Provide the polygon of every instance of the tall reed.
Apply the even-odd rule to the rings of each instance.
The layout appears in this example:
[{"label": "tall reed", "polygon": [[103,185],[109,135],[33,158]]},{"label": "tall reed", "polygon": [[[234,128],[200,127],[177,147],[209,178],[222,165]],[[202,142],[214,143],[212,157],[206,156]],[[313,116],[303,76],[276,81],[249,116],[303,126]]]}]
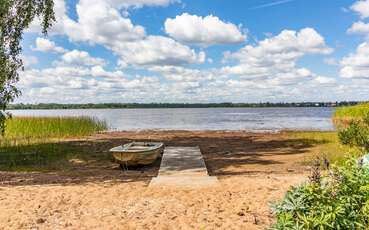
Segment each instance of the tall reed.
[{"label": "tall reed", "polygon": [[107,126],[106,122],[94,118],[88,117],[16,117],[9,119],[6,123],[5,139],[20,138],[55,138],[76,137],[87,136],[99,131],[105,130]]},{"label": "tall reed", "polygon": [[[65,169],[69,164],[69,158],[85,156],[87,153],[85,147],[62,141],[66,138],[79,138],[84,136],[88,136],[94,133],[101,131],[106,130],[107,126],[106,122],[94,118],[86,117],[14,117],[6,121],[6,131],[4,136],[0,137],[0,170],[29,171],[38,171],[60,169]],[[103,154],[101,157],[105,157]]]}]

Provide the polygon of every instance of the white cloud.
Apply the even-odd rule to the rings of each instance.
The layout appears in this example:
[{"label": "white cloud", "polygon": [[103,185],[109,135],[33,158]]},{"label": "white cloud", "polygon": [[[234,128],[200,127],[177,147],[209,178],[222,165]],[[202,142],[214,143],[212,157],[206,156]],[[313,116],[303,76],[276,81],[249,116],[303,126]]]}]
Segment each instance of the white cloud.
[{"label": "white cloud", "polygon": [[54,102],[65,103],[76,102],[81,103],[85,102],[134,101],[147,97],[158,97],[160,85],[158,78],[137,75],[132,78],[125,75],[120,71],[109,71],[100,66],[79,66],[57,65],[57,66],[40,70],[34,69],[29,69],[21,73],[20,81],[18,84],[19,88],[23,90],[23,95],[19,101],[32,102]]},{"label": "white cloud", "polygon": [[[364,42],[359,45],[354,53],[350,53],[350,54],[342,58],[340,62],[341,69],[340,70],[340,76],[343,78],[347,78],[365,80],[369,80],[369,42]],[[354,33],[366,35],[366,39],[369,39],[369,24],[364,22],[360,21],[354,23],[348,30],[349,33]],[[352,5],[351,8],[354,11],[358,12],[362,19],[369,17],[369,0],[364,1],[359,1]]]},{"label": "white cloud", "polygon": [[146,35],[145,30],[142,26],[134,25],[129,18],[125,18],[121,14],[118,8],[130,5],[138,7],[142,5],[164,5],[172,1],[151,1],[147,0],[139,1],[127,1],[117,0],[113,1],[87,0],[80,0],[76,7],[78,21],[71,20],[67,15],[64,1],[58,0],[56,3],[56,15],[58,23],[55,27],[54,33],[66,34],[72,42],[87,42],[93,45],[98,44],[102,45],[119,56],[119,62],[121,66],[130,65],[180,65],[205,62],[205,53],[201,52],[197,53],[192,49],[170,38],[159,36],[150,36]]},{"label": "white cloud", "polygon": [[[332,94],[335,90],[334,81],[318,76],[307,76],[308,80],[303,83],[289,84],[290,80],[294,78],[292,74],[288,76],[277,76],[281,79],[274,78],[262,80],[231,79],[214,71],[208,71],[172,66],[156,66],[149,69],[156,74],[152,76],[142,76],[138,75],[128,76],[120,71],[109,71],[100,66],[65,66],[61,65],[41,70],[27,70],[22,74],[19,86],[23,91],[23,95],[18,102],[37,103],[42,102],[77,103],[100,102],[195,102],[221,101],[248,102],[263,100],[280,101],[308,100],[328,100],[330,97],[336,99]],[[300,70],[299,74],[303,76],[311,74],[308,70]],[[156,76],[162,75],[166,80],[162,81]],[[322,91],[323,87],[327,87]]]},{"label": "white cloud", "polygon": [[361,44],[357,48],[356,52],[349,55],[341,60],[341,68],[340,73],[341,77],[346,78],[360,78],[369,79],[369,43],[365,42]]},{"label": "white cloud", "polygon": [[336,79],[328,77],[320,76],[318,76],[313,80],[320,85],[327,85],[334,84],[336,83]]},{"label": "white cloud", "polygon": [[[226,66],[221,69],[221,74],[233,76],[231,79],[225,81],[226,85],[224,87],[232,88],[236,94],[247,96],[252,101],[258,101],[260,97],[264,100],[278,101],[299,100],[306,98],[320,100],[327,100],[329,92],[331,93],[337,85],[335,79],[329,77],[317,75],[308,69],[297,65],[298,60],[308,54],[328,54],[333,51],[325,43],[324,38],[313,29],[306,28],[299,31],[284,30],[278,35],[261,40],[255,45],[247,45],[236,52],[232,53],[229,52],[225,53],[225,60],[231,59],[235,59],[240,63],[230,66]],[[324,89],[324,93],[317,93],[318,89],[320,90]]]},{"label": "white cloud", "polygon": [[115,52],[119,54],[121,58],[120,63],[122,66],[127,65],[180,65],[191,63],[204,63],[206,56],[204,52],[197,53],[192,49],[177,42],[170,38],[165,37],[161,36],[149,36],[144,39],[133,42],[118,43],[112,48]]},{"label": "white cloud", "polygon": [[85,51],[73,50],[64,54],[61,58],[64,63],[75,65],[84,65],[88,66],[99,65],[105,65],[105,61],[103,59],[99,58],[91,57],[88,52]]},{"label": "white cloud", "polygon": [[309,28],[305,28],[297,32],[289,30],[285,30],[276,36],[259,41],[257,45],[247,45],[238,51],[233,53],[225,53],[225,59],[235,59],[239,61],[238,65],[222,67],[223,73],[228,74],[238,75],[244,78],[252,79],[259,78],[265,79],[268,78],[275,78],[282,84],[286,83],[290,84],[292,80],[298,81],[300,79],[313,76],[308,69],[298,68],[296,66],[297,61],[303,56],[307,54],[328,54],[333,50],[325,45],[324,38],[313,29]]},{"label": "white cloud", "polygon": [[233,24],[228,22],[224,22],[217,17],[212,15],[210,15],[203,17],[195,15],[191,15],[187,13],[183,13],[182,15],[177,16],[173,19],[169,18],[165,20],[165,32],[172,37],[182,42],[195,44],[207,46],[217,44],[232,44],[244,42],[247,36],[243,34],[237,26]]},{"label": "white cloud", "polygon": [[94,78],[95,77],[114,78],[118,78],[124,75],[122,71],[118,71],[110,72],[112,71],[107,71],[101,66],[93,66],[91,69],[91,74]]},{"label": "white cloud", "polygon": [[181,1],[169,0],[107,0],[107,2],[109,2],[114,6],[118,7],[119,8],[127,8],[132,7],[139,8],[145,6],[166,6],[172,3],[176,2],[180,2]]},{"label": "white cloud", "polygon": [[31,48],[36,51],[47,52],[64,53],[67,51],[67,50],[62,47],[56,45],[54,42],[47,39],[38,37],[35,42],[36,46],[37,47]]},{"label": "white cloud", "polygon": [[[119,37],[129,29],[128,33],[133,32],[136,28],[136,33],[141,34],[142,27],[135,28],[128,18],[126,21],[120,19],[118,9],[126,9],[131,7],[138,8],[145,6],[166,6],[175,2],[181,2],[178,0],[103,0],[80,0],[77,4],[77,10],[80,9],[78,13],[79,17],[83,18],[80,22],[76,22],[68,17],[65,0],[54,0],[54,8],[56,19],[56,24],[55,22],[50,30],[50,34],[63,34],[68,33],[72,38],[75,32],[77,36],[85,31],[74,30],[85,26],[89,23],[100,22],[104,23],[104,22],[112,21],[111,25],[107,25],[108,29],[112,27],[119,28],[120,35],[116,36]],[[27,31],[41,33],[40,20],[36,19]],[[96,24],[102,26],[105,24]],[[128,14],[125,10],[123,13]],[[134,33],[133,36],[137,36]]]},{"label": "white cloud", "polygon": [[112,8],[104,2],[99,1],[91,8],[91,1],[83,0],[77,6],[77,12],[79,17],[78,24],[81,28],[81,35],[74,33],[66,33],[74,40],[83,40],[88,42],[101,44],[120,56],[120,62],[121,66],[128,65],[179,65],[191,63],[202,63],[205,56],[203,52],[197,53],[188,47],[177,42],[172,39],[161,36],[147,36],[143,27],[133,25],[129,19],[122,17],[117,9]]},{"label": "white cloud", "polygon": [[[75,22],[67,16],[67,12],[66,5],[64,1],[65,0],[55,0],[54,3],[54,10],[55,14],[56,22],[54,22],[52,26],[49,30],[48,33],[51,35],[60,34],[64,34],[66,30],[66,28],[73,28],[75,24]],[[36,18],[31,24],[29,28],[26,30],[29,32],[37,33],[41,33],[41,22],[40,18]],[[77,30],[73,32],[78,32]]]},{"label": "white cloud", "polygon": [[[56,0],[57,22],[50,34],[66,35],[72,43],[85,43],[103,46],[114,54],[122,67],[127,66],[134,70],[146,70],[152,76],[127,75],[126,69],[110,70],[103,59],[91,56],[87,51],[74,50],[65,52],[49,68],[37,70],[28,68],[22,73],[20,85],[24,95],[20,100],[27,102],[149,102],[177,102],[238,101],[247,102],[264,100],[277,101],[312,100],[321,100],[337,99],[338,92],[342,95],[347,87],[339,86],[335,79],[319,75],[308,69],[298,65],[298,61],[304,56],[310,54],[329,54],[333,50],[326,45],[323,37],[312,28],[306,28],[299,31],[285,30],[275,36],[269,34],[267,38],[252,45],[247,45],[236,52],[225,53],[225,60],[233,59],[237,63],[217,69],[207,69],[191,67],[187,64],[198,64],[207,61],[211,63],[211,57],[207,57],[201,48],[192,48],[181,43],[182,41],[203,46],[214,44],[230,44],[244,41],[247,35],[238,27],[213,16],[201,17],[185,14],[173,18],[175,28],[169,33],[173,38],[148,34],[142,26],[134,24],[128,17],[127,11],[131,8],[137,8],[145,6],[164,6],[173,2],[168,0],[109,0],[105,1],[91,0],[79,0],[76,10],[76,19],[71,19],[67,14],[64,1]],[[42,50],[53,50],[56,46],[54,42],[51,46],[43,46]],[[195,25],[208,32],[193,30],[194,34],[189,33]],[[190,27],[183,33],[176,29]],[[351,86],[350,92],[358,89]],[[191,20],[181,22],[184,17]],[[238,36],[229,36],[232,32]]]},{"label": "white cloud", "polygon": [[365,23],[361,21],[357,22],[356,22],[348,29],[348,33],[355,34],[360,34],[369,35],[369,24],[367,23]]},{"label": "white cloud", "polygon": [[178,82],[200,82],[214,80],[215,76],[220,77],[219,73],[215,71],[203,70],[186,68],[178,66],[157,66],[149,68],[149,70],[162,75],[163,76],[168,80]]},{"label": "white cloud", "polygon": [[35,56],[22,55],[21,58],[23,62],[23,64],[25,68],[26,69],[27,69],[38,63],[38,58]]},{"label": "white cloud", "polygon": [[117,42],[121,42],[132,41],[143,38],[145,35],[145,29],[141,26],[133,25],[130,19],[122,17],[118,9],[111,7],[106,1],[92,0],[81,0],[76,7],[78,17],[78,21],[73,23],[73,25],[65,27],[65,33],[74,41],[87,41],[93,44],[102,44],[110,46]]},{"label": "white cloud", "polygon": [[[86,41],[93,44],[98,43],[109,43],[116,40],[124,41],[135,40],[143,37],[145,34],[144,27],[133,25],[130,19],[122,17],[118,9],[113,7],[109,1],[93,0],[81,0],[76,4],[76,9],[78,17],[78,21],[75,21],[68,17],[65,1],[63,0],[56,0],[55,3],[54,9],[56,17],[56,22],[52,27],[50,33],[53,34],[65,34],[73,41]],[[39,19],[31,24],[29,31],[32,32],[41,32]]]},{"label": "white cloud", "polygon": [[361,0],[363,1],[359,1],[355,2],[350,8],[352,8],[350,9],[358,13],[362,19],[367,18],[369,17],[369,0]]},{"label": "white cloud", "polygon": [[[352,26],[346,31],[350,34],[359,34],[366,35],[367,38],[369,38],[369,24],[364,22],[365,21],[359,21],[352,24]],[[361,19],[367,19],[365,18],[369,17],[369,0],[364,0],[366,1],[358,1],[352,5],[350,9],[360,14]]]},{"label": "white cloud", "polygon": [[237,52],[229,54],[226,54],[226,58],[235,58],[244,63],[257,62],[263,62],[267,61],[273,64],[286,64],[290,66],[295,64],[293,61],[307,53],[328,54],[332,52],[332,49],[326,46],[324,38],[312,28],[304,28],[298,32],[290,30],[283,30],[279,35],[259,41],[257,46],[248,45]]}]

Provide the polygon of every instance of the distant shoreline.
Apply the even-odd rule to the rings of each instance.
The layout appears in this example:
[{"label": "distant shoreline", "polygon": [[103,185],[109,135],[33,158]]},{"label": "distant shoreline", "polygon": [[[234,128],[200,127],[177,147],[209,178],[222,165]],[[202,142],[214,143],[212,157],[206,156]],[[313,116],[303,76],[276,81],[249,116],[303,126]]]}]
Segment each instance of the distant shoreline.
[{"label": "distant shoreline", "polygon": [[9,105],[8,110],[22,110],[45,109],[50,109],[48,110],[57,109],[144,109],[148,108],[153,109],[180,108],[270,108],[277,107],[275,108],[302,107],[337,107],[355,105],[362,102],[356,101],[344,101],[342,102],[306,102],[284,103],[272,103],[268,102],[258,103],[112,103],[90,104],[60,104],[52,103],[30,104],[15,104]]}]

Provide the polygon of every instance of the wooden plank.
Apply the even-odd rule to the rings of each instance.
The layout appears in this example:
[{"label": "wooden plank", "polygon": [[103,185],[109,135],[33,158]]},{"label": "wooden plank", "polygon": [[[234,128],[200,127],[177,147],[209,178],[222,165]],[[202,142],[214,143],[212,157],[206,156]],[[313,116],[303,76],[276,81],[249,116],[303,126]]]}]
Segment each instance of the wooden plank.
[{"label": "wooden plank", "polygon": [[214,185],[218,182],[216,177],[210,177],[209,175],[199,147],[168,147],[165,148],[158,175],[158,177],[152,179],[150,186],[174,186],[197,187],[201,187],[205,186]]}]

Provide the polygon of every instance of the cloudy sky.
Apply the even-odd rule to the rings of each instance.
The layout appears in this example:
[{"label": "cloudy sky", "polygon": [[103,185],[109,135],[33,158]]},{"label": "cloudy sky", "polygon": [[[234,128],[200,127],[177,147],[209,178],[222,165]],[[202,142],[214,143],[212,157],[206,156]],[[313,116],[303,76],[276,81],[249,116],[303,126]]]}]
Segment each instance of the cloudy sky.
[{"label": "cloudy sky", "polygon": [[41,33],[36,20],[25,34],[23,44],[25,70],[18,85],[24,93],[16,102],[31,103],[51,102],[64,103],[135,102],[269,102],[359,100],[369,100],[369,0],[360,1],[348,0],[210,0],[56,0],[55,9],[57,21],[46,38]]}]

